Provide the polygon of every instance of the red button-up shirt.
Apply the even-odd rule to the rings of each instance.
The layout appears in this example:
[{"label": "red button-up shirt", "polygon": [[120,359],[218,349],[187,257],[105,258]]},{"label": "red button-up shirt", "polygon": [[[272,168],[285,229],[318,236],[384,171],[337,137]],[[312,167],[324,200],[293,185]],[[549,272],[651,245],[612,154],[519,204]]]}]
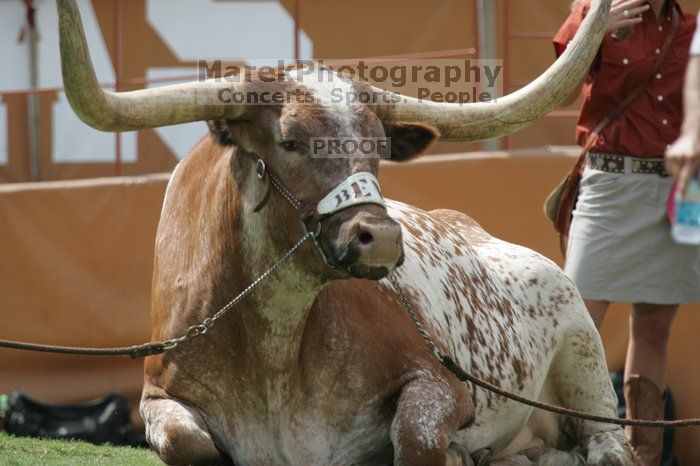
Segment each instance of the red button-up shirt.
[{"label": "red button-up shirt", "polygon": [[[654,76],[640,96],[618,117],[602,131],[593,151],[647,158],[662,157],[668,145],[678,137],[683,117],[683,83],[689,56],[689,50],[696,23],[695,15],[685,15],[676,0],[669,0],[674,8],[679,10],[680,18],[677,32],[671,48],[659,72]],[[650,8],[643,16],[643,22],[634,27],[631,34],[621,40],[613,39],[610,34],[606,35],[596,58],[582,87],[584,100],[576,131],[576,142],[583,147],[589,134],[605,116],[611,112],[621,101],[644,81],[649,79],[671,26],[671,11],[659,20]],[[562,54],[578,29],[589,8],[589,2],[581,2],[572,12],[553,39],[557,56]]]}]

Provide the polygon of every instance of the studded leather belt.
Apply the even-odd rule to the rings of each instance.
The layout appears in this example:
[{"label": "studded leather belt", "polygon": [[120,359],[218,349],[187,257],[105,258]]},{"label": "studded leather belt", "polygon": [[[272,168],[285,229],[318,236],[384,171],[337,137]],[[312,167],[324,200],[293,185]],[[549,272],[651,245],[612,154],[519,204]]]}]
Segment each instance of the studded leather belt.
[{"label": "studded leather belt", "polygon": [[670,176],[666,170],[663,158],[653,158],[649,159],[594,152],[588,152],[587,166],[593,169],[614,173],[645,174],[656,175],[662,177]]}]

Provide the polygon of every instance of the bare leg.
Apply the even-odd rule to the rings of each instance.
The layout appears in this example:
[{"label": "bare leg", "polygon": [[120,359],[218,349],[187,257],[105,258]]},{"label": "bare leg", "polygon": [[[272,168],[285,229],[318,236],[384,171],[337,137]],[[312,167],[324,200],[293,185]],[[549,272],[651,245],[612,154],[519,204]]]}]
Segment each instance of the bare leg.
[{"label": "bare leg", "polygon": [[595,325],[598,330],[602,327],[606,314],[608,308],[610,304],[608,301],[588,300],[584,300],[587,309],[593,320]]},{"label": "bare leg", "polygon": [[638,374],[652,381],[663,391],[666,385],[667,348],[670,330],[678,309],[679,305],[657,305],[637,303],[633,307],[630,319],[630,338],[627,355],[625,371],[625,380],[628,380],[630,374]]},{"label": "bare leg", "polygon": [[[662,393],[666,383],[667,346],[671,326],[678,309],[678,305],[654,305],[637,303],[633,307],[630,323],[630,336],[625,373],[625,398],[629,417],[644,419],[661,419],[663,415],[663,398]],[[658,466],[661,460],[663,441],[663,430],[657,429],[628,427],[626,430],[637,455],[637,461],[640,466]]]}]

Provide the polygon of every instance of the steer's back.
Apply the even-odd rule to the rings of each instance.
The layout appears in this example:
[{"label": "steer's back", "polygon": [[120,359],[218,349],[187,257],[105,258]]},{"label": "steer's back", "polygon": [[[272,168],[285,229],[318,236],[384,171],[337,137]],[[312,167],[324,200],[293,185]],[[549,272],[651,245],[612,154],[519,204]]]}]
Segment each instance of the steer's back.
[{"label": "steer's back", "polygon": [[[531,250],[494,239],[464,214],[447,210],[425,212],[400,203],[390,202],[390,214],[403,225],[406,261],[397,272],[401,284],[432,335],[445,351],[455,356],[462,367],[473,374],[502,387],[533,398],[548,397],[547,378],[550,366],[567,335],[579,326],[591,327],[591,323],[576,289],[556,264]],[[461,433],[465,444],[479,446],[489,445],[497,451],[509,443],[522,427],[530,411],[527,407],[504,399],[478,388],[470,387],[477,410],[475,425]]]}]

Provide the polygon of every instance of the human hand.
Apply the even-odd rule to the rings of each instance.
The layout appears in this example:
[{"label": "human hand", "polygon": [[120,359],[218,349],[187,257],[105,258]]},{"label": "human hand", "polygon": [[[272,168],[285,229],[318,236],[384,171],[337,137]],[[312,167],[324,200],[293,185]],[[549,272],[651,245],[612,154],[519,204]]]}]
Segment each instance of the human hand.
[{"label": "human hand", "polygon": [[666,167],[668,172],[677,178],[679,187],[682,193],[686,190],[688,184],[700,167],[700,130],[697,131],[683,132],[676,142],[670,146],[666,153]]},{"label": "human hand", "polygon": [[611,33],[618,30],[631,27],[642,22],[641,15],[649,9],[650,5],[644,0],[613,0],[606,28],[606,33]]}]

